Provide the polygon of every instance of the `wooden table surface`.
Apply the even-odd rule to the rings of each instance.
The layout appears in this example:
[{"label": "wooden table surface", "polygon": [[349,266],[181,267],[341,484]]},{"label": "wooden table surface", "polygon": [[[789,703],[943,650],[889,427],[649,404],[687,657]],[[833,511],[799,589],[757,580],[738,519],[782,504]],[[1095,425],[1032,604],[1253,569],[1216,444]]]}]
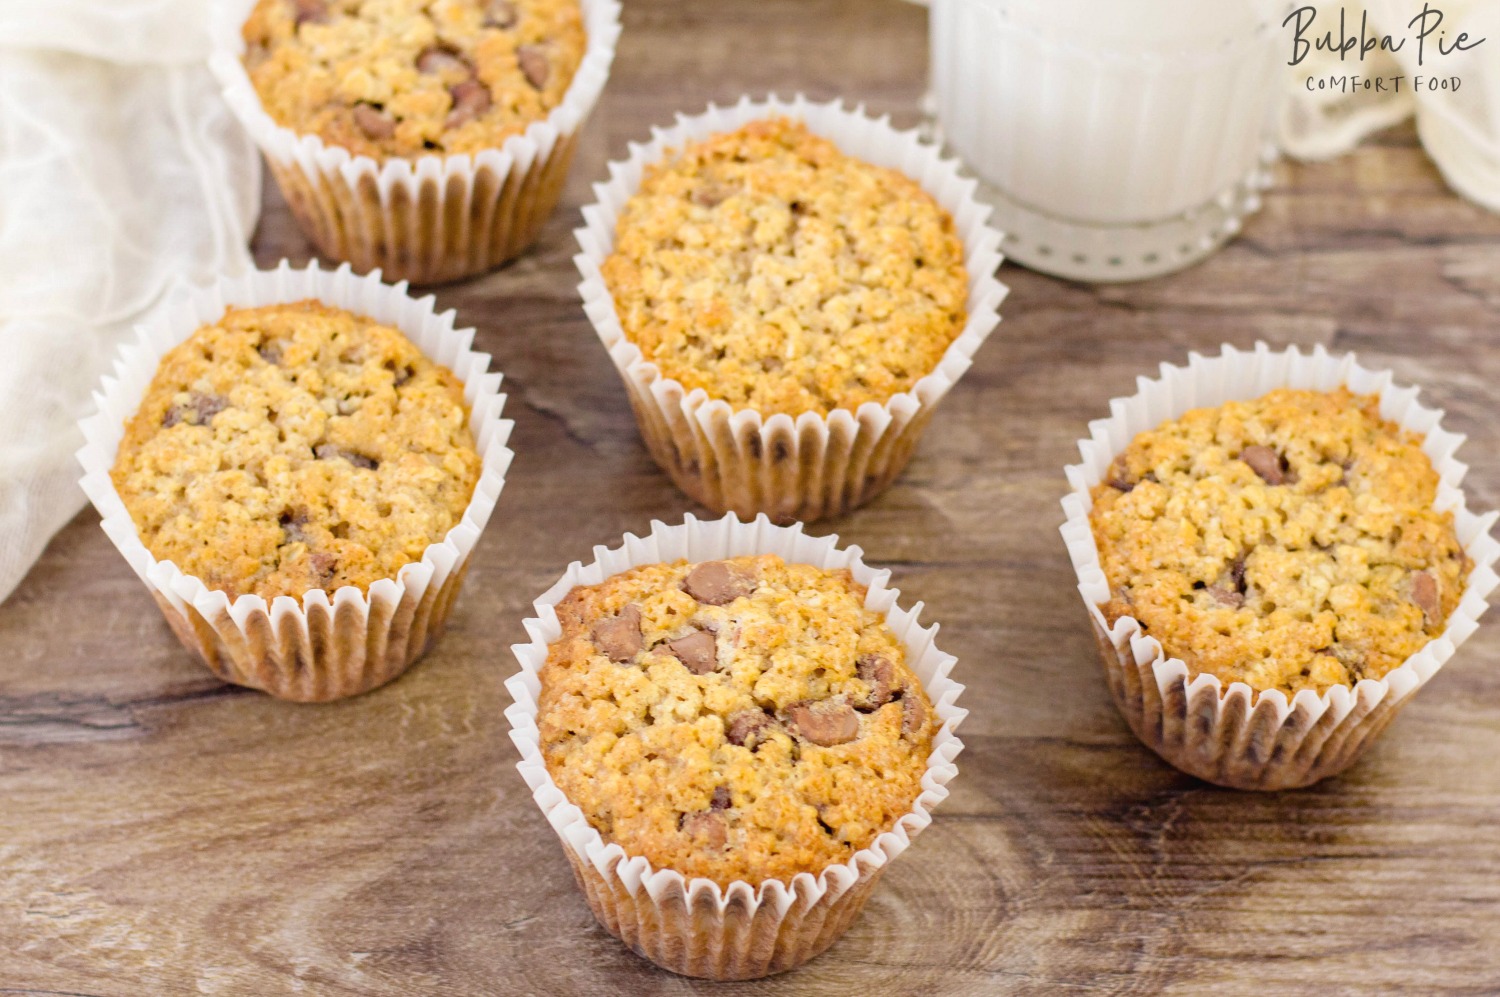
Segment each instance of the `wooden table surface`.
[{"label": "wooden table surface", "polygon": [[[714,986],[658,972],[595,926],[557,843],[515,771],[502,688],[530,601],[592,547],[695,510],[657,470],[639,443],[624,392],[576,300],[571,229],[606,161],[674,112],[769,89],[848,96],[910,124],[925,75],[924,11],[892,0],[630,0],[614,75],[588,131],[564,202],[535,251],[503,272],[440,291],[506,375],[517,459],[443,642],[403,680],[348,703],[298,707],[218,683],[186,656],[88,510],[62,532],[0,614],[0,994],[180,994],[1023,993],[1498,992],[1500,978],[1500,619],[1490,619],[1353,771],[1309,791],[1261,796],[1221,790],[1176,773],[1139,745],[1110,703],[1056,525],[1073,443],[1139,375],[1221,343],[1321,344],[1396,370],[1466,434],[1471,508],[1500,506],[1500,428],[1493,417],[1500,362],[1500,219],[1451,195],[1405,126],[1330,164],[1282,166],[1263,210],[1232,245],[1193,271],[1140,285],[1091,288],[1004,267],[1011,290],[1002,326],[946,401],[905,477],[867,509],[815,528],[858,544],[941,624],[971,711],[954,791],[918,844],[893,865],[862,917],[835,948],[800,971],[757,984]],[[255,252],[261,264],[309,255],[280,198],[270,189]]]}]

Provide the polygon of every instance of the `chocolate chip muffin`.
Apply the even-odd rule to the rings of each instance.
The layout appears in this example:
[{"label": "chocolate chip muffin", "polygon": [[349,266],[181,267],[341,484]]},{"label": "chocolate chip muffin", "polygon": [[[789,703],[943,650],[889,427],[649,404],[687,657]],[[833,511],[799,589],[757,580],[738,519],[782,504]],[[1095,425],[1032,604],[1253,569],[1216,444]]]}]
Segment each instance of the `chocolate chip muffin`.
[{"label": "chocolate chip muffin", "polygon": [[908,812],[917,797],[938,722],[923,688],[906,663],[904,648],[880,615],[864,607],[865,591],[846,571],[828,571],[767,555],[700,563],[656,564],[627,571],[592,587],[577,587],[556,607],[562,628],[541,671],[538,723],[542,753],[552,779],[606,840],[660,868],[717,882],[783,880],[845,862]]},{"label": "chocolate chip muffin", "polygon": [[1103,610],[1109,623],[1130,614],[1195,676],[1206,671],[1226,683],[1243,681],[1256,690],[1319,690],[1382,677],[1440,634],[1461,597],[1471,565],[1455,534],[1452,513],[1433,510],[1439,479],[1417,436],[1381,418],[1378,398],[1338,391],[1277,390],[1256,400],[1196,410],[1139,436],[1113,463],[1108,479],[1093,490],[1091,525],[1113,597]]},{"label": "chocolate chip muffin", "polygon": [[651,167],[618,218],[614,250],[601,266],[625,335],[666,376],[738,408],[793,415],[857,409],[863,402],[883,403],[933,371],[965,326],[968,285],[964,249],[951,216],[911,178],[843,154],[835,144],[788,118],[773,118],[685,146]]},{"label": "chocolate chip muffin", "polygon": [[399,330],[312,300],[291,304],[228,310],[216,324],[203,327],[164,356],[139,408],[128,424],[110,475],[148,551],[228,595],[301,596],[310,589],[360,588],[396,574],[461,521],[482,467],[470,431],[462,386],[450,371],[428,360]]},{"label": "chocolate chip muffin", "polygon": [[586,39],[578,0],[259,0],[244,26],[245,66],[267,112],[280,125],[373,158],[472,153],[496,147],[550,113],[562,100],[584,55]]}]

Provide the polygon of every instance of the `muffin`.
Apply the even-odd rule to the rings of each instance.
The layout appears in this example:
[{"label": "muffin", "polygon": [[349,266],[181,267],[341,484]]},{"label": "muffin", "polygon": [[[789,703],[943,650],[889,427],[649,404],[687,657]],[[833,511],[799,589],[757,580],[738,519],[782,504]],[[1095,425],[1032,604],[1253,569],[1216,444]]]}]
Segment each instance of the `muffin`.
[{"label": "muffin", "polygon": [[639,189],[627,202],[616,226],[615,248],[601,268],[627,337],[663,375],[739,409],[752,408],[764,415],[854,411],[867,401],[879,405],[932,371],[965,326],[968,277],[952,216],[912,179],[847,155],[799,121],[779,116],[689,144],[648,168]]},{"label": "muffin", "polygon": [[481,469],[460,384],[451,372],[427,359],[399,330],[314,300],[246,309],[232,308],[166,354],[126,432],[110,476],[148,551],[234,599],[243,594],[300,599],[309,590],[352,586],[364,593],[376,579],[393,577],[461,521]]},{"label": "muffin", "polygon": [[1460,439],[1438,428],[1439,414],[1415,404],[1415,390],[1393,388],[1389,378],[1318,350],[1309,356],[1260,347],[1164,368],[1160,380],[1143,380],[1140,394],[1111,403],[1113,418],[1091,426],[1093,438],[1079,442],[1085,463],[1069,469],[1068,523],[1063,527],[1091,616],[1111,693],[1137,735],[1174,766],[1212,782],[1246,789],[1285,789],[1311,784],[1352,764],[1473,629],[1494,581],[1489,522],[1466,512],[1457,484],[1465,469],[1450,456]]},{"label": "muffin", "polygon": [[1102,608],[1109,625],[1129,614],[1194,676],[1210,672],[1224,683],[1243,682],[1255,690],[1279,689],[1287,695],[1383,677],[1442,633],[1472,567],[1454,532],[1452,512],[1434,510],[1439,479],[1417,436],[1380,417],[1378,398],[1336,391],[1276,390],[1258,399],[1195,410],[1138,436],[1114,461],[1108,478],[1093,489],[1092,527],[1113,598]]},{"label": "muffin", "polygon": [[581,8],[570,0],[259,0],[242,28],[246,49],[243,61],[264,108],[278,125],[376,159],[477,152],[498,146],[559,106],[580,64],[586,44]]},{"label": "muffin", "polygon": [[793,522],[840,514],[876,496],[901,472],[935,406],[995,324],[1003,289],[993,279],[999,240],[952,163],[905,134],[836,106],[772,100],[688,119],[613,169],[598,208],[586,211],[580,261],[587,310],[625,378],[644,439],[658,463],[690,497],[711,508]]},{"label": "muffin", "polygon": [[960,744],[953,732],[965,713],[953,705],[960,688],[947,677],[954,660],[933,646],[935,627],[923,628],[856,552],[759,518],[744,524],[731,515],[714,522],[654,523],[651,533],[600,553],[588,567],[576,562],[536,604],[538,618],[524,623],[530,642],[513,647],[523,669],[505,683],[515,702],[505,711],[522,758],[518,767],[556,832],[596,919],[637,953],[673,972],[718,980],[751,979],[797,967],[826,949],[852,924],[887,864],[931,821],[931,809],[946,796]]},{"label": "muffin", "polygon": [[218,678],[296,701],[323,701],[355,695],[399,676],[429,648],[446,622],[464,577],[470,555],[502,489],[510,455],[498,374],[487,374],[488,356],[468,350],[473,330],[454,330],[452,312],[435,315],[431,297],[417,301],[377,278],[284,265],[273,272],[253,272],[186,294],[142,326],[98,394],[99,412],[83,421],[82,485],[102,517],[103,527],[153,596],[176,635]]},{"label": "muffin", "polygon": [[387,275],[425,283],[449,280],[490,269],[520,252],[533,240],[556,202],[572,155],[574,135],[602,90],[618,31],[618,2],[608,0],[258,0],[241,27],[233,53],[228,42],[211,62],[232,107],[257,140],[303,229],[325,256],[349,261],[361,272],[380,266]]},{"label": "muffin", "polygon": [[919,793],[934,730],[932,706],[905,662],[905,651],[880,615],[864,607],[866,591],[844,571],[827,571],[768,555],[691,564],[680,562],[639,567],[594,586],[575,588],[557,607],[563,636],[552,644],[541,679],[538,719],[542,751],[553,779],[607,841],[662,868],[718,882],[784,880],[847,861],[908,811]]}]

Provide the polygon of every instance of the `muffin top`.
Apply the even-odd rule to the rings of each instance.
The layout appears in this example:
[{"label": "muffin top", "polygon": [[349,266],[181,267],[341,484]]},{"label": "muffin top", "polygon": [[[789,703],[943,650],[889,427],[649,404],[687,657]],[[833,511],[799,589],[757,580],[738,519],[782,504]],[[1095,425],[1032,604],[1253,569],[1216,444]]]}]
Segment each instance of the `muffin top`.
[{"label": "muffin top", "polygon": [[267,113],[280,125],[376,159],[470,153],[497,147],[560,104],[585,53],[586,39],[578,0],[259,0],[242,29],[246,44],[245,65]]},{"label": "muffin top", "polygon": [[1342,388],[1336,391],[1278,390],[1256,400],[1196,410],[1135,438],[1093,492],[1091,523],[1113,599],[1102,609],[1109,622],[1130,614],[1194,675],[1205,672],[1261,690],[1321,690],[1383,676],[1440,634],[1462,595],[1470,563],[1455,535],[1452,514],[1433,510],[1439,479],[1417,436],[1380,417],[1377,397],[1357,396]]},{"label": "muffin top", "polygon": [[866,591],[845,571],[828,571],[766,555],[692,564],[682,561],[636,568],[591,587],[576,587],[556,608],[562,627],[542,670],[538,722],[544,760],[554,781],[605,839],[661,868],[718,882],[784,880],[847,861],[911,810],[939,724],[927,696],[905,661],[904,648],[880,615],[863,607]]},{"label": "muffin top", "polygon": [[843,154],[832,142],[811,133],[802,123],[783,118],[759,121],[670,153],[650,169],[618,219],[614,250],[602,267],[626,336],[667,376],[738,408],[795,415],[884,402],[933,371],[966,322],[967,280],[963,248],[950,215],[912,179]]},{"label": "muffin top", "polygon": [[376,580],[393,577],[461,521],[480,472],[461,384],[449,370],[431,362],[398,330],[314,301],[249,309],[231,309],[164,356],[137,412],[129,422],[110,476],[149,551],[228,595],[301,596],[311,588],[367,587]]}]

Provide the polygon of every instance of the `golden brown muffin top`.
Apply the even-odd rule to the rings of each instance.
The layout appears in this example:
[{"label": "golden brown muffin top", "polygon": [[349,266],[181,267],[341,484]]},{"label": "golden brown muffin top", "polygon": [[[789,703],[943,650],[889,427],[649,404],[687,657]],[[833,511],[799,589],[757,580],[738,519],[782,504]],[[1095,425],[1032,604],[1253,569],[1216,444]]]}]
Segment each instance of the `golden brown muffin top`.
[{"label": "golden brown muffin top", "polygon": [[149,552],[229,595],[300,596],[313,588],[367,587],[414,561],[462,520],[480,471],[460,382],[448,370],[429,361],[399,330],[315,301],[250,309],[232,309],[165,355],[121,443],[111,477]]},{"label": "golden brown muffin top", "polygon": [[259,0],[244,26],[245,64],[267,114],[284,127],[377,159],[470,153],[495,148],[559,106],[583,57],[587,41],[578,0]]},{"label": "golden brown muffin top", "polygon": [[1109,622],[1130,614],[1195,676],[1204,672],[1260,690],[1316,690],[1382,677],[1440,634],[1462,595],[1470,563],[1455,535],[1452,514],[1433,511],[1439,479],[1417,436],[1380,417],[1378,398],[1337,391],[1278,390],[1256,400],[1200,409],[1138,436],[1112,465],[1108,480],[1093,489],[1092,529],[1113,597],[1103,609]]},{"label": "golden brown muffin top", "polygon": [[880,615],[863,607],[866,591],[845,571],[828,571],[766,555],[692,564],[682,561],[636,568],[589,587],[576,587],[556,608],[563,629],[541,671],[538,723],[544,760],[554,781],[603,837],[655,867],[718,882],[782,880],[847,861],[912,808],[939,723],[924,690],[907,665],[903,646]]},{"label": "golden brown muffin top", "polygon": [[650,168],[618,219],[615,248],[602,267],[625,334],[664,375],[738,408],[795,415],[884,402],[933,371],[966,323],[967,281],[963,248],[950,215],[912,179],[846,155],[795,120],[762,120],[684,147]]}]

